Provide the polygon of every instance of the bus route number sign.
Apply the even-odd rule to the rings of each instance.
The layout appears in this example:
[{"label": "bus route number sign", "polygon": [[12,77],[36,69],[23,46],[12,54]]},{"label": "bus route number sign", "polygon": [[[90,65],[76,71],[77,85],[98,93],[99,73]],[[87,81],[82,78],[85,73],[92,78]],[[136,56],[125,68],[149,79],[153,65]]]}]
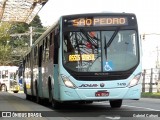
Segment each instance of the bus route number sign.
[{"label": "bus route number sign", "polygon": [[69,60],[70,62],[77,61],[81,61],[79,60],[86,61],[95,60],[95,58],[94,54],[86,54],[78,55],[80,54],[77,54],[73,55],[69,55]]}]

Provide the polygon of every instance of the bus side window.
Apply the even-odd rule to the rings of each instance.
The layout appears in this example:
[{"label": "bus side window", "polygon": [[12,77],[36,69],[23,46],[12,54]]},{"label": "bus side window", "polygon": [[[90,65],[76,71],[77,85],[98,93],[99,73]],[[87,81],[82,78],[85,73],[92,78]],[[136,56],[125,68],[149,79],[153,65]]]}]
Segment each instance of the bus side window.
[{"label": "bus side window", "polygon": [[58,64],[58,55],[59,43],[59,39],[60,41],[59,37],[59,33],[55,35],[54,38],[54,64]]},{"label": "bus side window", "polygon": [[36,66],[37,64],[37,47],[35,47],[34,50],[34,57],[33,61]]},{"label": "bus side window", "polygon": [[42,47],[43,45],[42,52],[42,61],[45,62],[45,48],[46,50],[45,46],[46,48],[45,43],[45,39],[44,38],[43,43]]},{"label": "bus side window", "polygon": [[43,54],[42,53],[43,49],[42,51],[43,47],[42,49],[43,45],[42,44],[39,48],[38,57],[39,55],[38,60],[38,66],[41,67],[42,65],[42,56]]},{"label": "bus side window", "polygon": [[49,59],[49,47],[48,42],[49,44],[48,39],[48,37],[46,37],[45,46],[45,60],[48,61]]},{"label": "bus side window", "polygon": [[8,70],[3,70],[2,73],[2,78],[5,79],[8,77]]},{"label": "bus side window", "polygon": [[54,32],[52,31],[49,36],[49,42],[48,40],[49,44],[49,58],[52,62],[53,64],[53,56],[54,52],[53,54],[54,47],[53,42],[54,38],[53,35],[54,37]]}]

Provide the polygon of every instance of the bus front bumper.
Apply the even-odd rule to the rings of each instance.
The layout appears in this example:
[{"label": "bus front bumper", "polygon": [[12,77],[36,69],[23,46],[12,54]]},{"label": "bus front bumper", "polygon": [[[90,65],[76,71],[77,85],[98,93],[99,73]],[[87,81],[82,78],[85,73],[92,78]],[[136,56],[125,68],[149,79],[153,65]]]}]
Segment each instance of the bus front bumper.
[{"label": "bus front bumper", "polygon": [[[61,86],[60,89],[61,93],[60,91],[60,101],[89,101],[93,100],[91,101],[103,101],[117,99],[140,99],[141,93],[141,84],[139,84],[133,87],[127,88],[129,87],[121,88],[105,89],[78,89],[78,88],[76,89],[68,88],[64,86]],[[96,96],[96,93],[99,91],[105,91],[109,93],[107,96]]]}]

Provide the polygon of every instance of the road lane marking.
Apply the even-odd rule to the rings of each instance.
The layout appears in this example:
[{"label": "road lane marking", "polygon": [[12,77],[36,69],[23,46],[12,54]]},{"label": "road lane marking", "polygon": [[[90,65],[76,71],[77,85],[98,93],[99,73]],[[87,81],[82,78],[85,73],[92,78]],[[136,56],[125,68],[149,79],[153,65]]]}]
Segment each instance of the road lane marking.
[{"label": "road lane marking", "polygon": [[127,105],[121,105],[123,106],[135,108],[145,109],[153,111],[160,111],[160,110],[150,108],[142,107],[133,106]]},{"label": "road lane marking", "polygon": [[[135,108],[146,109],[152,111],[160,111],[160,110],[149,108],[145,107],[141,107],[128,105],[121,105],[125,107]],[[107,105],[111,105],[109,103],[103,102],[97,102],[97,103],[105,105],[103,104],[105,103]],[[95,103],[96,103],[96,102],[95,101]]]},{"label": "road lane marking", "polygon": [[119,120],[121,118],[119,117],[104,117],[112,120]]}]

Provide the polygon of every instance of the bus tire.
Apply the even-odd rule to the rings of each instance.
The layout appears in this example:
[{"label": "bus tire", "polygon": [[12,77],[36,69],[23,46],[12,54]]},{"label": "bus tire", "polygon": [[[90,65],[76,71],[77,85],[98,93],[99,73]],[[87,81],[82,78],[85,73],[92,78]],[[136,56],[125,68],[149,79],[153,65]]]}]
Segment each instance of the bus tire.
[{"label": "bus tire", "polygon": [[60,109],[61,107],[61,103],[52,99],[52,102],[51,103],[53,108],[56,109]]},{"label": "bus tire", "polygon": [[86,104],[92,104],[94,102],[92,101],[86,101]]},{"label": "bus tire", "polygon": [[24,82],[24,93],[27,94],[26,82]]},{"label": "bus tire", "polygon": [[110,103],[111,108],[120,108],[122,104],[122,100],[111,100],[109,101]]},{"label": "bus tire", "polygon": [[48,86],[49,98],[49,103],[52,103],[53,96],[52,93],[52,89],[50,77],[48,81]]},{"label": "bus tire", "polygon": [[55,109],[59,109],[60,107],[60,103],[56,101],[53,99],[52,90],[53,89],[49,88],[49,103],[51,103],[51,106]]},{"label": "bus tire", "polygon": [[37,81],[35,85],[36,85],[36,103],[41,104],[41,98],[39,97],[38,90]]},{"label": "bus tire", "polygon": [[51,79],[49,77],[48,81],[48,85],[49,97],[49,103],[51,103],[51,106],[55,109],[59,109],[61,105],[61,103],[57,101],[56,102],[53,98],[52,90]]},{"label": "bus tire", "polygon": [[92,101],[81,101],[77,103],[81,104],[92,104],[94,102]]},{"label": "bus tire", "polygon": [[20,91],[13,91],[14,93],[18,93]]},{"label": "bus tire", "polygon": [[31,100],[31,96],[26,93],[26,100]]},{"label": "bus tire", "polygon": [[41,104],[41,99],[37,93],[36,94],[36,103]]}]

